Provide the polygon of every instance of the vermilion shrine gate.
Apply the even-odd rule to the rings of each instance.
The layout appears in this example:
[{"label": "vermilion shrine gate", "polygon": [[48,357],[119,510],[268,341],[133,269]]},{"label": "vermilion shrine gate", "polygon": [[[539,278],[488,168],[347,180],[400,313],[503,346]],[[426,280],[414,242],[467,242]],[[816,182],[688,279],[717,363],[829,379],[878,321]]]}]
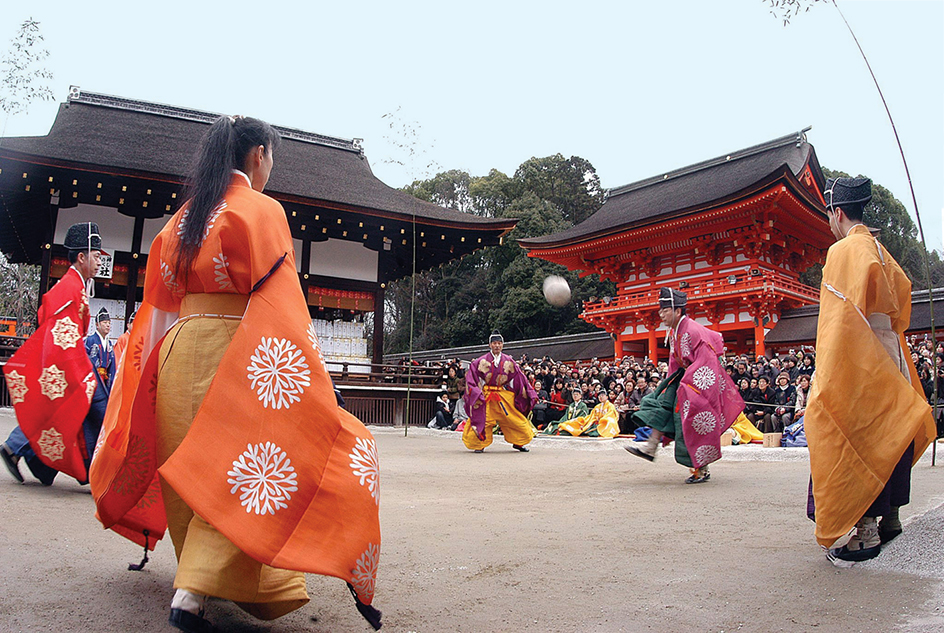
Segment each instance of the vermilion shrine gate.
[{"label": "vermilion shrine gate", "polygon": [[764,333],[775,325],[784,310],[819,303],[819,290],[800,283],[799,274],[823,259],[832,239],[821,194],[825,181],[812,144],[808,143],[804,131],[612,190],[600,210],[582,223],[555,235],[519,240],[529,255],[562,265],[583,275],[597,274],[617,283],[617,296],[585,304],[581,318],[609,332],[615,341],[615,356],[659,357],[658,345],[665,332],[658,319],[658,289],[663,286],[677,287],[688,294],[688,315],[722,334],[729,352],[765,354]]}]

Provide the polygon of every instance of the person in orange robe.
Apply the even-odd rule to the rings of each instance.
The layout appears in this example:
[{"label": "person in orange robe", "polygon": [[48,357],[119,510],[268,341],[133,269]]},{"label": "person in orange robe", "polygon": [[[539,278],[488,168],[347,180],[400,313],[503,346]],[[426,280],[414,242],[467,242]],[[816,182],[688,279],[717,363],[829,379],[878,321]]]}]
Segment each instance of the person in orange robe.
[{"label": "person in orange robe", "polygon": [[[274,619],[307,603],[304,571],[345,579],[362,614],[375,629],[380,627],[380,612],[371,607],[380,552],[378,459],[375,440],[359,421],[339,407],[297,275],[292,237],[282,205],[261,193],[271,172],[278,135],[266,122],[244,117],[221,117],[205,135],[185,202],[155,239],[149,253],[144,299],[129,339],[129,352],[106,416],[103,438],[92,468],[92,486],[101,522],[135,541],[160,528],[156,508],[163,507],[178,561],[169,623],[185,631],[212,630],[203,613],[207,596],[229,599],[260,619]],[[154,469],[159,473],[159,502],[142,509],[154,489]]]},{"label": "person in orange robe", "polygon": [[807,511],[816,523],[815,537],[824,548],[830,548],[855,526],[856,532],[844,547],[827,549],[828,560],[843,568],[878,555],[882,544],[902,532],[897,510],[910,500],[910,470],[934,437],[934,423],[903,336],[911,320],[911,283],[900,266],[862,223],[863,209],[871,198],[871,180],[860,177],[828,180],[825,195],[830,228],[838,241],[830,247],[823,271],[817,338],[817,367],[805,416],[805,430],[809,446],[811,470],[811,500]]},{"label": "person in orange robe", "polygon": [[86,288],[100,266],[101,238],[97,224],[87,222],[73,225],[68,229],[64,242],[71,266],[53,288],[43,295],[38,315],[39,327],[2,368],[19,425],[0,447],[0,455],[12,476],[23,483],[17,462],[23,457],[31,472],[43,485],[50,486],[60,470],[84,483],[88,480],[88,466],[100,428],[90,428],[87,418],[98,380],[82,339],[89,326],[90,318]]},{"label": "person in orange robe", "polygon": [[619,434],[619,414],[615,407],[610,399],[611,393],[604,390],[599,393],[600,401],[588,415],[563,421],[558,425],[559,433],[564,433],[574,436],[582,436],[612,438]]},{"label": "person in orange robe", "polygon": [[135,311],[129,318],[124,332],[119,336],[114,345],[114,352],[117,366],[116,373],[121,370],[120,369],[124,359],[124,354],[127,348],[127,344],[130,338],[131,329],[136,313]]}]

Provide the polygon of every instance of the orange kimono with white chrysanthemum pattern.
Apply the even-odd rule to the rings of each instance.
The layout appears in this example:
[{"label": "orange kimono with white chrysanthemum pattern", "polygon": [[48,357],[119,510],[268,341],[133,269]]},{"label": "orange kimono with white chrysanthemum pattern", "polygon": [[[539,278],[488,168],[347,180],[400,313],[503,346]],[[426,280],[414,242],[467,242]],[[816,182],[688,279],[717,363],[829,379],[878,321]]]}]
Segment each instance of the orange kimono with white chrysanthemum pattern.
[{"label": "orange kimono with white chrysanthemum pattern", "polygon": [[[338,406],[296,272],[293,244],[284,210],[278,202],[251,189],[244,178],[236,174],[220,206],[210,216],[194,266],[184,284],[174,273],[175,249],[188,210],[178,212],[155,239],[149,255],[144,302],[135,321],[125,362],[106,417],[101,448],[92,469],[92,484],[100,518],[105,526],[136,530],[141,522],[126,521],[152,485],[155,469],[193,511],[253,559],[276,568],[336,576],[351,584],[361,602],[372,603],[380,547],[379,508],[379,470],[375,440],[358,420]],[[248,304],[185,438],[163,465],[157,464],[155,421],[159,340],[177,317],[184,295],[217,293],[248,296]]]}]

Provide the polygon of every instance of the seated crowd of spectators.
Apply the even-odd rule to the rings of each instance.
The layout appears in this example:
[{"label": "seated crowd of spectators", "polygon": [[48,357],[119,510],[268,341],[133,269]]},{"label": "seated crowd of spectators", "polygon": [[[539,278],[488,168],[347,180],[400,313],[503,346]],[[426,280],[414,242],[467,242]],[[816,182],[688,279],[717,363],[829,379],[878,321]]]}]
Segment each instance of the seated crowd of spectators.
[{"label": "seated crowd of spectators", "polygon": [[[539,401],[533,412],[532,421],[539,430],[561,419],[568,405],[574,401],[574,391],[579,391],[589,410],[598,404],[602,392],[606,393],[619,412],[621,433],[631,433],[637,428],[632,415],[645,395],[653,392],[661,380],[667,376],[667,362],[655,364],[648,360],[626,356],[617,361],[559,362],[547,357],[533,359],[523,356],[517,361],[539,396]],[[744,414],[762,433],[779,433],[804,416],[815,372],[815,352],[810,346],[781,355],[750,359],[747,355],[727,357],[724,366],[738,388],[745,405]],[[465,418],[464,407],[456,414],[458,404],[465,390],[463,364],[457,359],[429,364],[428,369],[439,373],[444,391],[438,403],[436,416],[430,425],[440,428],[454,428]],[[934,385],[932,377],[936,374],[938,385],[938,402],[943,407],[938,417],[938,436],[944,436],[944,343],[938,343],[937,355],[938,371],[933,372],[931,360],[933,345],[930,340],[912,336],[906,340],[925,393],[930,403]]]}]

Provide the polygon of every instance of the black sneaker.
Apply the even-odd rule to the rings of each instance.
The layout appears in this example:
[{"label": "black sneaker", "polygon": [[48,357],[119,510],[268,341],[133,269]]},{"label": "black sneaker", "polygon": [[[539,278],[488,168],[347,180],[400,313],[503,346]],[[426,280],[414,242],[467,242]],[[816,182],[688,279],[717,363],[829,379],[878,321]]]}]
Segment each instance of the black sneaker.
[{"label": "black sneaker", "polygon": [[13,478],[17,480],[20,484],[24,483],[24,479],[18,468],[18,462],[20,458],[12,453],[5,443],[0,444],[0,457]]}]

